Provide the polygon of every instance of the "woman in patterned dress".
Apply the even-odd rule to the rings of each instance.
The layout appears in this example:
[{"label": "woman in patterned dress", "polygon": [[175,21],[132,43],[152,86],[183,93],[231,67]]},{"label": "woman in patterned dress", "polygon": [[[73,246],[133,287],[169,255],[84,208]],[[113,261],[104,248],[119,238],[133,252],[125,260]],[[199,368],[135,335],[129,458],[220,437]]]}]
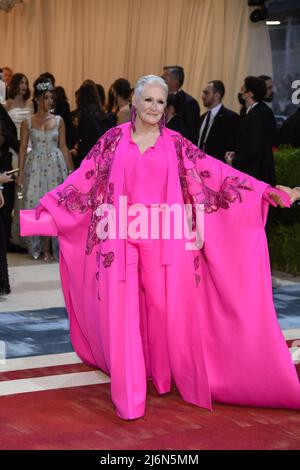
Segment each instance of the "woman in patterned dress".
[{"label": "woman in patterned dress", "polygon": [[[73,164],[66,145],[65,138],[65,125],[63,119],[59,116],[55,116],[50,112],[53,106],[52,83],[39,78],[34,82],[34,99],[37,105],[37,111],[30,119],[22,121],[21,130],[21,141],[19,157],[19,164],[20,172],[17,180],[17,184],[23,183],[23,188],[24,208],[29,209],[35,207],[42,196],[50,190],[62,183],[67,176],[73,169]],[[57,258],[58,252],[56,238],[52,238],[52,255],[51,251],[50,237],[27,237],[26,244],[29,254],[37,260],[43,252],[45,261],[51,260],[53,255]],[[32,149],[26,156],[26,150],[30,138],[32,145]]]}]

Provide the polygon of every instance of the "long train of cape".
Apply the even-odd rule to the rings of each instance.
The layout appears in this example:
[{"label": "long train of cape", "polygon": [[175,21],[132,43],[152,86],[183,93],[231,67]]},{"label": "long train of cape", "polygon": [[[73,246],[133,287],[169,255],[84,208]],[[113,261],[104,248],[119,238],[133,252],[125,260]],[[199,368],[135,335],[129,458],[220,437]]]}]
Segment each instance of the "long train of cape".
[{"label": "long train of cape", "polygon": [[[166,266],[167,326],[168,350],[172,376],[181,396],[188,402],[211,409],[211,401],[263,407],[300,408],[300,389],[298,377],[285,341],[279,327],[273,302],[269,257],[264,227],[267,214],[267,204],[261,199],[267,185],[236,170],[205,154],[175,132],[165,129],[163,133],[164,144],[169,160],[168,185],[168,203],[199,202],[205,205],[205,240],[203,249],[195,254],[184,250],[180,241],[166,243],[162,263]],[[142,370],[151,378],[151,366],[148,355],[147,316],[142,289],[140,287],[140,332],[130,322],[130,316],[126,310],[126,283],[124,249],[124,241],[110,240],[100,243],[96,236],[97,204],[104,201],[114,205],[123,192],[124,154],[127,148],[128,123],[112,129],[100,139],[77,171],[70,175],[64,183],[41,199],[41,204],[45,210],[36,221],[34,211],[22,211],[21,222],[22,235],[58,235],[60,246],[60,269],[63,291],[70,322],[71,341],[75,350],[84,362],[97,366],[111,376],[112,399],[121,417],[130,419],[143,414],[145,388]]]}]

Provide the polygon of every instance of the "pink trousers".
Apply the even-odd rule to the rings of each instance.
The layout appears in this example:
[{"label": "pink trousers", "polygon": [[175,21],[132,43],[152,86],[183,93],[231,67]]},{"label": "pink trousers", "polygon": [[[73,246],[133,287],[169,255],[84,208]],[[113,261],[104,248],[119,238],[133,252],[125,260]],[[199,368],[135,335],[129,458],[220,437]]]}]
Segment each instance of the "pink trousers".
[{"label": "pink trousers", "polygon": [[[156,391],[161,394],[169,392],[171,388],[171,373],[168,354],[167,337],[167,331],[165,283],[165,267],[161,263],[161,240],[134,240],[130,238],[126,240],[126,307],[127,313],[130,317],[131,332],[133,341],[140,337],[139,346],[132,349],[133,355],[131,359],[135,378],[139,377],[138,384],[133,380],[131,394],[133,408],[136,401],[137,405],[137,415],[141,407],[142,395],[144,395],[144,406],[145,408],[147,381],[144,354],[141,335],[140,321],[146,321],[147,340],[149,348],[147,352],[150,372]],[[140,316],[139,282],[145,295],[146,310],[147,314],[144,320]],[[140,381],[144,376],[144,384]]]}]

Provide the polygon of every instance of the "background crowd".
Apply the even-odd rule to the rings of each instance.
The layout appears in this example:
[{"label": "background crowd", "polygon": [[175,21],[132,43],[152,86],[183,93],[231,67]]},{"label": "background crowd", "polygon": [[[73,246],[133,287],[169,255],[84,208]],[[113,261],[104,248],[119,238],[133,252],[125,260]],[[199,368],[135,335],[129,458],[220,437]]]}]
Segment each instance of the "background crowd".
[{"label": "background crowd", "polygon": [[[19,210],[34,208],[44,194],[62,182],[70,172],[77,168],[99,138],[111,127],[129,121],[131,117],[131,100],[133,89],[129,81],[123,77],[115,80],[106,92],[101,84],[88,79],[84,81],[75,93],[76,108],[71,110],[64,88],[57,85],[54,75],[47,72],[40,74],[31,87],[25,74],[15,73],[8,67],[3,67],[0,71],[0,177],[1,193],[0,226],[0,254],[1,260],[0,295],[10,292],[5,251],[29,253],[35,260],[42,256],[45,262],[58,257],[57,239],[35,237],[21,238],[19,234]],[[246,77],[236,95],[241,107],[239,114],[224,106],[225,86],[221,80],[212,80],[205,84],[202,93],[202,114],[197,100],[184,91],[184,69],[180,66],[164,66],[161,74],[169,88],[166,111],[166,126],[180,133],[208,154],[242,171],[274,186],[276,179],[273,150],[282,143],[300,147],[300,108],[279,127],[272,110],[272,102],[274,95],[272,78],[266,75]],[[16,173],[6,174],[14,169],[18,169]]]}]

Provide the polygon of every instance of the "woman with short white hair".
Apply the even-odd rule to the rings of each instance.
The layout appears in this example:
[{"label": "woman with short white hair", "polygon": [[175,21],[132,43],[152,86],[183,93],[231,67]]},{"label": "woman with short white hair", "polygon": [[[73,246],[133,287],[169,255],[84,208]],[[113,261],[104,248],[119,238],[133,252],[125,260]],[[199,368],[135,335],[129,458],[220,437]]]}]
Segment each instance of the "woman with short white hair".
[{"label": "woman with short white hair", "polygon": [[[137,419],[145,414],[147,379],[151,378],[158,394],[169,393],[174,382],[183,399],[198,406],[210,409],[212,401],[245,405],[291,408],[300,409],[300,389],[297,375],[284,339],[280,332],[273,303],[269,262],[264,226],[268,205],[290,206],[290,200],[285,194],[208,156],[179,134],[165,127],[164,116],[168,92],[166,84],[160,77],[149,75],[138,79],[133,97],[131,121],[111,129],[98,141],[77,170],[61,185],[44,196],[35,211],[22,211],[22,235],[37,234],[59,235],[60,243],[60,271],[70,323],[72,345],[83,361],[99,368],[110,376],[112,400],[120,417],[124,419]],[[205,239],[203,244],[197,235],[200,207],[204,219]],[[182,225],[192,228],[187,234],[177,236]],[[153,223],[153,211],[158,208],[160,218]]]}]

